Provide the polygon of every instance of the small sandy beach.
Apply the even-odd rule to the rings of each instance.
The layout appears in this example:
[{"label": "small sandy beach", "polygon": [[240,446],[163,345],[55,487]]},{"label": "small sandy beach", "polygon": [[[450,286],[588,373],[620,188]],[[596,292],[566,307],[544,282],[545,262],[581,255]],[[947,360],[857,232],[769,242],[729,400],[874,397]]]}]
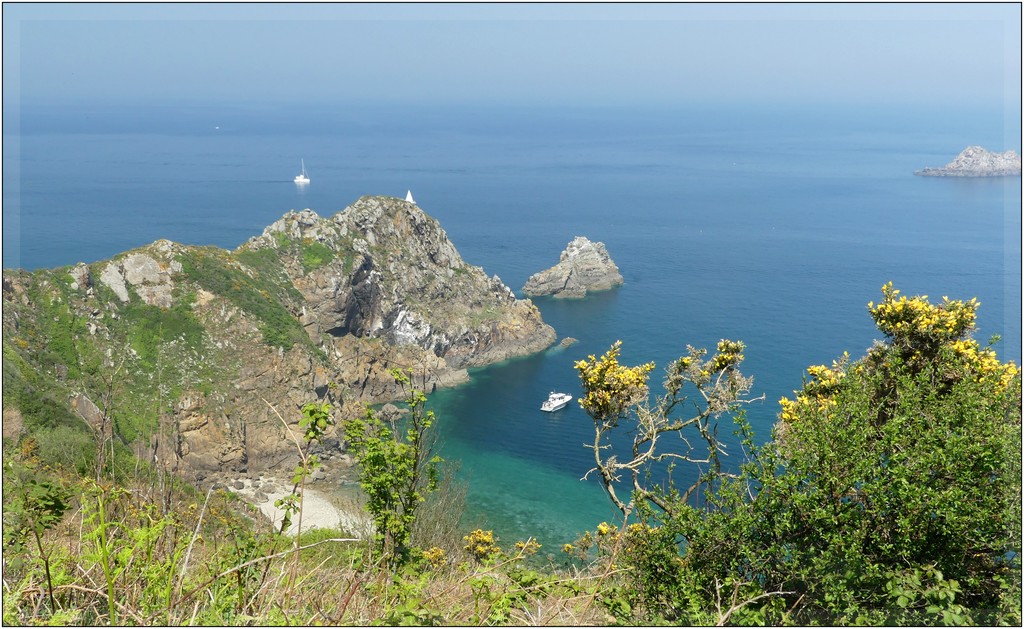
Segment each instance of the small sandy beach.
[{"label": "small sandy beach", "polygon": [[[325,493],[307,486],[303,493],[301,524],[303,532],[316,528],[337,528],[361,537],[366,537],[372,527],[368,517],[355,503],[347,505],[341,505],[339,500],[333,500]],[[261,475],[258,479],[246,478],[237,478],[226,482],[227,487],[258,508],[271,520],[275,527],[279,527],[285,512],[274,505],[277,500],[289,494],[292,484],[284,480],[269,476]],[[295,534],[299,519],[298,514],[292,516],[292,523],[287,532]]]}]

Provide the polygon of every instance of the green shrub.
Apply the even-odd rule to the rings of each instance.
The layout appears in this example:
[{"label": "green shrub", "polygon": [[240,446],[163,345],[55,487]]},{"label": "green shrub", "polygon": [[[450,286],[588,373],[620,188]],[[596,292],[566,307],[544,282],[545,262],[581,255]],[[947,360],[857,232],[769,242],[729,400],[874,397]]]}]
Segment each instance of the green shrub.
[{"label": "green shrub", "polygon": [[[344,432],[349,448],[360,468],[359,482],[367,497],[367,508],[373,520],[375,546],[389,565],[396,566],[407,562],[412,556],[410,543],[419,508],[429,494],[437,490],[441,458],[433,454],[434,440],[432,428],[435,418],[433,411],[425,410],[426,396],[421,390],[410,389],[405,400],[410,412],[403,432],[394,418],[385,419],[367,407],[364,417],[352,417],[344,422]],[[409,386],[411,373],[395,369],[391,372],[398,384]]]},{"label": "green shrub", "polygon": [[5,339],[3,343],[3,403],[5,408],[13,407],[18,409],[29,432],[44,428],[68,427],[73,429],[84,428],[84,422],[71,411],[64,397],[65,392],[56,386],[52,379],[41,374],[28,363],[10,346]]},{"label": "green shrub", "polygon": [[35,355],[35,362],[41,367],[55,371],[66,369],[66,377],[73,379],[80,376],[80,360],[78,342],[83,336],[87,336],[85,318],[76,315],[69,305],[69,290],[58,271],[41,271],[28,277],[26,289],[27,297],[37,310],[35,316],[27,317],[20,321],[19,337]]}]

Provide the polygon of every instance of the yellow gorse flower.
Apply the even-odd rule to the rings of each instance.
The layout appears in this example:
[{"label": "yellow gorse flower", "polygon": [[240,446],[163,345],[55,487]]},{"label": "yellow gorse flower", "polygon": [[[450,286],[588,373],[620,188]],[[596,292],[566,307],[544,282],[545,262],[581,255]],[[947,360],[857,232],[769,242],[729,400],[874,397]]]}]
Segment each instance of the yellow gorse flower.
[{"label": "yellow gorse flower", "polygon": [[422,556],[427,561],[435,568],[441,567],[444,563],[446,553],[444,550],[438,547],[433,547],[429,549],[422,551]]},{"label": "yellow gorse flower", "polygon": [[[888,282],[882,287],[883,299],[882,303],[867,302],[868,309],[878,328],[890,338],[892,346],[901,348],[904,358],[916,363],[929,359],[941,351],[948,350],[961,360],[969,375],[979,382],[987,378],[994,378],[997,390],[1001,393],[1007,389],[1022,372],[1013,362],[1001,363],[991,349],[982,349],[976,341],[966,336],[975,329],[977,310],[981,303],[975,298],[968,300],[951,300],[944,295],[941,304],[935,305],[929,303],[927,294],[908,298],[904,296]],[[834,396],[842,385],[849,356],[845,352],[843,359],[829,367],[818,365],[809,367],[806,372],[810,378],[792,400],[786,397],[779,399],[779,419],[785,422],[798,421],[805,410],[825,411],[836,405]],[[854,373],[862,373],[865,365],[857,362],[852,368]]]},{"label": "yellow gorse flower", "polygon": [[1007,389],[1010,384],[1021,372],[1017,365],[1011,361],[1002,364],[998,359],[994,351],[987,349],[982,349],[974,339],[959,339],[949,344],[949,348],[959,357],[963,359],[969,370],[975,374],[975,380],[980,382],[986,378],[996,378],[996,390],[1001,393]]},{"label": "yellow gorse flower", "polygon": [[541,544],[532,539],[525,541],[517,541],[515,544],[515,548],[523,555],[531,555],[536,553],[541,548]]},{"label": "yellow gorse flower", "polygon": [[627,535],[637,535],[650,532],[656,529],[645,523],[632,523],[627,528]]},{"label": "yellow gorse flower", "polygon": [[629,406],[641,402],[648,394],[647,377],[654,367],[654,363],[647,363],[633,367],[623,366],[618,361],[622,341],[617,341],[599,360],[592,354],[587,359],[576,362],[574,366],[579,373],[585,394],[579,400],[581,407],[597,419],[614,419],[623,414]]},{"label": "yellow gorse flower", "polygon": [[944,295],[942,305],[929,304],[927,295],[908,297],[899,295],[900,291],[889,282],[882,287],[883,301],[876,306],[873,302],[868,302],[868,309],[880,331],[894,339],[903,338],[918,342],[922,341],[943,342],[959,338],[975,328],[976,312],[980,304],[976,298],[966,301],[950,299]]},{"label": "yellow gorse flower", "polygon": [[464,541],[468,543],[464,548],[477,559],[482,560],[486,559],[501,552],[500,548],[498,547],[492,530],[485,531],[481,529],[476,529],[468,535],[464,536]]},{"label": "yellow gorse flower", "polygon": [[805,384],[803,390],[797,393],[795,400],[791,400],[783,396],[779,401],[781,409],[778,417],[783,421],[790,422],[797,421],[803,409],[815,409],[819,411],[824,411],[835,406],[836,402],[833,397],[840,387],[846,375],[849,354],[845,351],[841,359],[833,362],[831,368],[824,365],[815,365],[807,368],[807,373],[810,378]]},{"label": "yellow gorse flower", "polygon": [[709,371],[712,373],[732,367],[738,364],[744,360],[744,354],[742,353],[745,348],[745,344],[738,341],[732,341],[723,339],[718,342],[716,354],[709,363]]}]

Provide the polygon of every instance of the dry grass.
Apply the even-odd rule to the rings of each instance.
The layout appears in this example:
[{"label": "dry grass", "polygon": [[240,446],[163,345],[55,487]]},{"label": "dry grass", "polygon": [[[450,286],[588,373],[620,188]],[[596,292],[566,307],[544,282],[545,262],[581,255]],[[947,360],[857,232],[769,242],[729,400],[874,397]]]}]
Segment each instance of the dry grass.
[{"label": "dry grass", "polygon": [[[458,625],[502,624],[529,625],[605,624],[611,620],[593,600],[597,578],[579,569],[534,571],[525,566],[525,557],[513,550],[486,564],[478,563],[461,550],[452,520],[439,519],[419,532],[425,542],[447,539],[443,562],[422,561],[393,575],[371,554],[370,545],[342,531],[323,530],[302,534],[300,548],[293,539],[276,534],[255,509],[222,490],[203,494],[174,491],[171,496],[157,496],[154,485],[137,481],[125,489],[65,477],[61,482],[76,495],[60,524],[44,532],[43,541],[53,571],[53,609],[37,552],[25,549],[22,566],[14,566],[5,552],[3,620],[5,624],[90,625],[308,625],[429,624]],[[462,498],[457,491],[438,501],[435,514],[454,512]],[[98,502],[104,502],[103,518],[98,518]],[[103,546],[109,562],[105,571]],[[112,606],[107,592],[115,593]]]}]

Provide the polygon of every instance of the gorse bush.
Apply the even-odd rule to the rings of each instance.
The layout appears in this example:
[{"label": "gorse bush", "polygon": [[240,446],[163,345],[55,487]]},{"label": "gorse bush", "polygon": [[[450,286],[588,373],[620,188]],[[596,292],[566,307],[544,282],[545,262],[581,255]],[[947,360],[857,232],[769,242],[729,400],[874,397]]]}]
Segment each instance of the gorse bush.
[{"label": "gorse bush", "polygon": [[471,556],[480,561],[485,561],[494,557],[501,553],[501,549],[497,542],[492,530],[485,531],[481,529],[476,529],[463,538],[466,543],[464,548]]},{"label": "gorse bush", "polygon": [[[579,403],[594,421],[594,442],[587,446],[593,451],[595,466],[588,474],[597,472],[602,485],[614,504],[627,517],[636,508],[656,508],[670,513],[676,504],[685,504],[689,496],[706,485],[715,486],[720,468],[719,455],[724,449],[715,429],[717,418],[724,413],[735,411],[752,400],[745,397],[752,387],[753,379],[743,376],[738,367],[744,359],[742,342],[721,340],[714,355],[706,360],[707,350],[688,347],[690,353],[669,365],[664,384],[665,394],[648,404],[648,376],[655,366],[652,362],[632,367],[621,365],[618,359],[622,343],[617,342],[599,359],[592,356],[575,363],[584,392]],[[695,482],[680,492],[671,480],[665,485],[649,485],[649,478],[655,467],[670,470],[680,462],[708,466]],[[633,438],[631,449],[628,453],[617,452],[611,442],[611,434],[627,419]],[[663,436],[691,434],[702,442],[704,447],[694,446],[686,439],[682,439],[684,450],[659,448],[659,441]],[[623,474],[631,479],[631,496],[628,500],[618,495],[618,482]]]},{"label": "gorse bush", "polygon": [[[978,302],[944,300],[935,306],[924,297],[905,298],[887,283],[881,304],[869,304],[869,311],[886,337],[858,361],[839,360],[831,368],[811,367],[808,380],[794,402],[783,398],[776,440],[781,474],[765,483],[786,498],[781,512],[791,524],[798,514],[805,529],[786,524],[793,552],[782,567],[796,574],[807,573],[806,588],[819,602],[821,612],[847,622],[943,623],[949,621],[988,624],[1019,620],[1020,608],[1007,607],[1010,591],[1019,591],[1021,391],[1020,371],[1015,364],[998,362],[994,352],[971,339]],[[932,575],[951,595],[929,604],[910,603],[905,587],[908,572]],[[833,576],[810,579],[812,571]]]},{"label": "gorse bush", "polygon": [[[994,352],[971,339],[978,302],[948,300],[933,306],[924,296],[907,298],[886,284],[882,303],[868,307],[885,339],[856,362],[844,356],[829,366],[812,366],[795,398],[782,397],[773,441],[758,449],[741,412],[733,415],[747,454],[738,474],[727,474],[714,467],[702,476],[703,501],[640,486],[633,492],[639,518],[652,525],[635,529],[633,542],[619,547],[614,561],[627,568],[632,619],[693,623],[900,624],[1020,624],[1021,377],[1017,365],[999,362]],[[720,382],[729,375],[714,369],[738,360],[713,358],[696,367],[703,353],[693,350],[676,364],[695,382]],[[680,370],[670,368],[666,396],[654,407],[658,421],[643,418],[651,409],[634,401],[626,405],[640,424],[683,427],[662,417]],[[741,356],[736,346],[719,344],[719,355]],[[715,408],[736,410],[728,396]],[[708,438],[708,460],[714,460],[716,443]],[[597,420],[604,417],[599,406],[589,409]]]}]

